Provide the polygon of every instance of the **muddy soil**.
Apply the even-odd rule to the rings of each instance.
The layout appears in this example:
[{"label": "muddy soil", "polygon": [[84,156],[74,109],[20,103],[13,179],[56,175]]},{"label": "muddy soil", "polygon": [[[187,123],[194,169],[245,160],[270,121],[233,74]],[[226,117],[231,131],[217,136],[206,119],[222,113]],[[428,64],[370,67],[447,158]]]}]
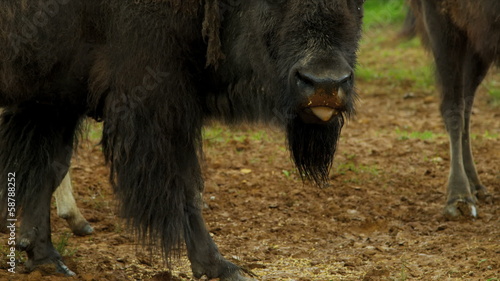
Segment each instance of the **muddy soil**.
[{"label": "muddy soil", "polygon": [[[348,122],[343,130],[329,186],[320,188],[300,180],[286,150],[283,133],[276,129],[259,126],[228,128],[217,124],[211,125],[204,141],[205,208],[204,214],[209,230],[225,257],[253,271],[260,280],[298,280],[302,281],[349,280],[500,280],[500,130],[500,109],[482,87],[476,100],[472,125],[474,133],[473,148],[480,177],[492,196],[490,202],[479,202],[479,218],[449,221],[442,216],[449,165],[448,142],[438,110],[439,99],[434,91],[410,91],[412,82],[392,84],[386,78],[379,81],[358,81],[357,88],[361,97],[356,118]],[[28,273],[23,272],[22,260],[18,265],[16,274],[7,273],[2,254],[0,268],[0,280],[183,280],[192,280],[189,264],[184,256],[169,270],[157,253],[141,247],[117,215],[116,206],[108,179],[108,171],[95,137],[82,141],[71,170],[78,205],[96,231],[88,237],[77,237],[71,234],[64,220],[56,216],[54,203],[52,215],[53,240],[64,254],[67,265],[78,274],[71,278],[60,276],[47,267]],[[0,244],[5,252],[7,235],[0,233]],[[493,70],[490,79],[499,79],[498,71]]]}]

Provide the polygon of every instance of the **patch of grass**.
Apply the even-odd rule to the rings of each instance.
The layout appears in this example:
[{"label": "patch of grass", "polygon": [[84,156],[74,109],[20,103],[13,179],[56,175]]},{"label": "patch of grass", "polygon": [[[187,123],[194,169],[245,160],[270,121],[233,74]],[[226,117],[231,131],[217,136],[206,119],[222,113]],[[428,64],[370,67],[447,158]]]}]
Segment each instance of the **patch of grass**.
[{"label": "patch of grass", "polygon": [[83,128],[83,138],[87,138],[93,142],[98,142],[100,141],[102,137],[103,123],[101,122],[97,122],[89,119],[84,123]]},{"label": "patch of grass", "polygon": [[397,34],[402,27],[408,9],[403,0],[378,0],[376,1],[367,1],[365,4],[364,33],[360,43],[359,58],[359,65],[356,71],[356,77],[361,81],[370,82],[371,85],[377,85],[387,89],[393,87],[402,88],[406,91],[411,92],[416,92],[435,93],[435,86],[434,71],[432,58],[421,45],[419,38],[404,41],[398,38]]},{"label": "patch of grass", "polygon": [[500,106],[500,80],[486,79],[483,83],[483,87],[485,87],[487,89],[488,93],[492,99],[492,104],[495,106]]},{"label": "patch of grass", "polygon": [[339,164],[336,168],[336,174],[339,174],[344,175],[348,172],[352,172],[356,174],[364,174],[375,175],[373,176],[379,175],[380,171],[378,167],[374,165],[370,165],[356,164],[354,162],[350,161],[345,163]]},{"label": "patch of grass", "polygon": [[488,131],[486,131],[483,135],[484,138],[491,139],[499,139],[500,137],[500,133],[491,133]]},{"label": "patch of grass", "polygon": [[86,201],[87,203],[92,204],[93,208],[93,209],[97,210],[102,211],[108,208],[109,208],[109,203],[107,200],[107,199],[104,194],[103,194],[99,192],[91,196],[91,199]]},{"label": "patch of grass", "polygon": [[479,263],[477,264],[478,266],[482,264],[483,263],[488,261],[488,259],[483,259],[477,262]]},{"label": "patch of grass", "polygon": [[205,127],[202,132],[203,139],[214,143],[226,143],[227,136],[224,131],[221,127],[213,126],[209,126],[211,127]]},{"label": "patch of grass", "polygon": [[412,139],[427,140],[431,140],[441,136],[445,136],[442,134],[437,134],[433,132],[429,131],[420,132],[416,131],[409,131],[397,129],[396,133],[398,136],[398,140],[407,140]]},{"label": "patch of grass", "polygon": [[[425,91],[432,92],[430,89],[434,87],[435,81],[432,67],[428,64],[423,64],[419,63],[411,68],[408,67],[408,62],[403,59],[407,53],[403,50],[395,48],[393,54],[389,55],[395,63],[382,65],[377,63],[361,63],[356,72],[357,78],[368,82],[372,82],[376,80],[385,80],[388,84],[399,85],[406,85],[416,89],[429,89]],[[384,54],[380,54],[379,59],[383,61],[386,58],[383,58]]]},{"label": "patch of grass", "polygon": [[[0,245],[0,263],[1,261],[3,265],[4,264],[9,261],[9,259],[6,255],[10,254],[10,247],[12,246],[4,245]],[[27,259],[26,254],[25,252],[20,252],[22,251],[15,250],[16,265],[17,264],[23,264],[26,260]]]},{"label": "patch of grass", "polygon": [[221,144],[227,143],[230,141],[243,142],[247,140],[259,141],[268,139],[268,136],[266,132],[261,130],[255,131],[250,134],[246,132],[235,131],[223,126],[217,125],[207,126],[203,128],[202,135],[203,139],[209,143],[223,143]]},{"label": "patch of grass", "polygon": [[292,179],[294,175],[299,176],[298,172],[295,170],[289,170],[283,169],[282,172],[284,176],[288,179]]},{"label": "patch of grass", "polygon": [[3,265],[7,260],[6,257],[9,252],[8,253],[8,248],[6,246],[2,245],[0,245],[0,263],[1,261]]},{"label": "patch of grass", "polygon": [[382,33],[374,35],[377,41],[380,40],[384,42],[372,42],[374,38],[365,37],[362,41],[359,53],[359,65],[356,71],[356,75],[359,79],[370,82],[383,82],[388,85],[411,87],[411,90],[423,90],[429,92],[434,92],[434,88],[435,80],[432,59],[420,45],[418,39],[416,39],[406,42],[399,43],[394,40],[395,34],[393,32],[389,34]]},{"label": "patch of grass", "polygon": [[407,271],[407,267],[405,262],[404,261],[401,267],[400,278],[399,277],[398,281],[403,281],[408,279],[408,275],[406,271]]},{"label": "patch of grass", "polygon": [[268,138],[268,134],[267,136],[266,132],[262,131],[258,130],[260,131],[256,131],[251,134],[250,139],[256,141],[260,141],[269,139]]},{"label": "patch of grass", "polygon": [[357,155],[353,153],[344,153],[345,158],[348,160],[353,160],[358,157],[357,156]]},{"label": "patch of grass", "polygon": [[423,48],[421,41],[418,37],[415,37],[409,40],[405,40],[399,43],[398,46],[400,48],[404,49],[408,49]]},{"label": "patch of grass", "polygon": [[76,249],[69,249],[68,246],[69,237],[71,237],[71,234],[68,232],[64,232],[55,242],[54,246],[57,251],[63,256],[72,256],[76,253]]},{"label": "patch of grass", "polygon": [[117,233],[122,233],[124,232],[124,228],[122,223],[120,222],[116,222],[114,225],[114,232]]},{"label": "patch of grass", "polygon": [[369,30],[373,28],[377,28],[385,26],[392,24],[397,24],[402,23],[405,17],[406,9],[405,5],[405,1],[399,0],[377,0],[375,1],[367,1],[364,5],[364,26],[365,30]]},{"label": "patch of grass", "polygon": [[471,135],[471,139],[475,140],[476,139],[477,139],[479,135],[480,137],[486,139],[495,140],[500,138],[500,133],[493,133],[487,130],[482,134],[480,135],[473,133]]}]

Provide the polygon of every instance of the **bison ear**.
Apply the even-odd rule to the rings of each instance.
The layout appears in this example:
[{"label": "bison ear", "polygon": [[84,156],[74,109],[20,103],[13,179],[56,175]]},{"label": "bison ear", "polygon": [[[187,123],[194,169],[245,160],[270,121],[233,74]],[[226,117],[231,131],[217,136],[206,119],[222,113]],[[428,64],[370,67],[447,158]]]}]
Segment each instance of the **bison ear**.
[{"label": "bison ear", "polygon": [[225,56],[222,51],[220,36],[221,17],[220,12],[218,0],[206,0],[205,5],[205,12],[203,24],[202,29],[202,36],[207,42],[206,67],[213,65],[216,69],[218,65],[218,61],[225,58]]}]

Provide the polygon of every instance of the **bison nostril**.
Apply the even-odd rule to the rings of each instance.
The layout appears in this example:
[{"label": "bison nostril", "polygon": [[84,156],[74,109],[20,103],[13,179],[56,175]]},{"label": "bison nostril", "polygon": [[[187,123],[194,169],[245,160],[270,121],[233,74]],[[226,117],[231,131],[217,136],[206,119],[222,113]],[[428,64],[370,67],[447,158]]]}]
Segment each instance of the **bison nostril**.
[{"label": "bison nostril", "polygon": [[311,88],[315,91],[320,89],[325,90],[337,89],[346,83],[352,80],[353,73],[351,72],[335,73],[328,71],[321,73],[317,73],[310,71],[300,70],[296,72],[297,85],[300,87]]},{"label": "bison nostril", "polygon": [[349,83],[353,78],[353,74],[354,73],[350,72],[348,73],[347,73],[342,76],[336,81],[339,86],[343,85],[341,84]]},{"label": "bison nostril", "polygon": [[297,84],[299,87],[310,88],[314,89],[315,88],[315,84],[314,79],[311,79],[311,78],[307,73],[305,74],[299,71],[297,71],[295,77],[296,75]]}]

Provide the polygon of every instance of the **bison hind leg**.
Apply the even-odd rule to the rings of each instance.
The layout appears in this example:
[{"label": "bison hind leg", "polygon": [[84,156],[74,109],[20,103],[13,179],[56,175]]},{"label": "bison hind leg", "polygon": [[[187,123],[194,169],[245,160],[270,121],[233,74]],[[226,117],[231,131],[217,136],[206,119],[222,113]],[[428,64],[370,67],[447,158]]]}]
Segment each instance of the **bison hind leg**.
[{"label": "bison hind leg", "polygon": [[75,199],[73,195],[71,181],[70,176],[68,172],[62,182],[53,194],[56,200],[57,208],[57,212],[58,216],[66,220],[70,228],[75,235],[82,236],[90,235],[93,231],[93,229],[87,220],[83,216],[77,206]]}]

